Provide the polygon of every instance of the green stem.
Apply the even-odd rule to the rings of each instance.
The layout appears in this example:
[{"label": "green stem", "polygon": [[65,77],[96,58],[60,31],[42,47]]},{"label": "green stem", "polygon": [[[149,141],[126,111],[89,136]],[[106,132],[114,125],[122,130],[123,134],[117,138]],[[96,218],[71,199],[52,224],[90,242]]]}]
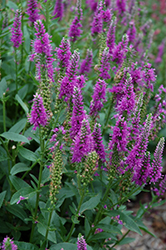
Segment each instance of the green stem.
[{"label": "green stem", "polygon": [[[37,193],[36,204],[35,209],[34,218],[36,221],[38,207],[39,203],[40,187],[41,182],[42,178],[42,172],[44,164],[43,165],[44,151],[44,140],[42,139],[42,135],[40,130],[40,139],[41,155],[41,159],[40,168],[39,177],[38,184]],[[34,231],[35,225],[34,221],[33,223],[30,237],[30,242],[32,242]]]},{"label": "green stem", "polygon": [[49,214],[49,216],[47,228],[45,237],[45,241],[46,241],[48,236],[50,224],[52,216],[53,210],[53,208],[52,208]]},{"label": "green stem", "polygon": [[50,1],[48,0],[47,0],[46,7],[46,30],[48,33],[49,29],[49,5]]},{"label": "green stem", "polygon": [[106,200],[108,196],[112,183],[110,181],[107,186],[107,188],[105,192],[104,196],[100,204],[100,206],[96,216],[93,224],[94,226],[93,228],[92,226],[86,238],[86,242],[88,243],[88,240],[91,234],[95,229],[95,227],[100,219],[102,215],[103,205],[103,204]]},{"label": "green stem", "polygon": [[33,168],[39,161],[37,160],[36,162],[32,164],[29,170],[27,170],[21,178],[22,179],[26,178],[25,177]]},{"label": "green stem", "polygon": [[5,102],[6,101],[2,100],[3,104],[3,124],[4,132],[6,132],[6,113]]},{"label": "green stem", "polygon": [[[76,214],[76,215],[78,219],[79,213],[79,211],[81,207],[84,197],[85,193],[85,191],[83,190],[80,201],[78,205],[78,206]],[[75,225],[74,221],[73,223],[70,230],[69,234],[67,236],[65,241],[68,242],[73,232]]]},{"label": "green stem", "polygon": [[[23,23],[23,13],[24,15],[22,5],[22,0],[21,1],[21,13],[22,11],[21,20],[21,28],[23,35],[24,38],[24,34]],[[23,60],[23,49],[24,43],[22,43],[21,46],[21,68],[22,70]]]},{"label": "green stem", "polygon": [[104,135],[107,128],[108,121],[112,110],[113,106],[114,99],[112,95],[110,102],[110,104],[109,108],[105,122],[104,127],[102,134],[103,135]]},{"label": "green stem", "polygon": [[119,244],[128,234],[130,231],[129,229],[123,236],[123,237],[114,244],[111,248],[111,249],[115,246]]},{"label": "green stem", "polygon": [[17,49],[15,49],[15,63],[16,69],[15,67],[16,71],[16,94],[18,91],[18,79],[17,81],[18,76],[18,72],[17,59]]}]

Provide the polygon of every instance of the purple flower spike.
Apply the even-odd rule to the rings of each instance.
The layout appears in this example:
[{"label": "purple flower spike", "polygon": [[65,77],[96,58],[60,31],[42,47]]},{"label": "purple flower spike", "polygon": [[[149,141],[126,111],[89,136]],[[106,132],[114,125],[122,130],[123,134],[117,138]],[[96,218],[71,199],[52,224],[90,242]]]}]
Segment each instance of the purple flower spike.
[{"label": "purple flower spike", "polygon": [[74,18],[70,27],[69,32],[70,41],[75,42],[80,36],[82,32],[81,27],[82,29],[82,24],[80,22],[82,19],[82,13],[81,4],[80,0],[77,0],[77,12],[75,18]]},{"label": "purple flower spike", "polygon": [[114,48],[112,53],[113,55],[113,62],[114,60],[117,64],[121,65],[123,62],[125,58],[127,50],[128,40],[129,42],[128,36],[129,35],[125,34],[122,39],[122,42],[119,42],[117,46],[115,47]]},{"label": "purple flower spike", "polygon": [[102,1],[98,3],[98,6],[93,19],[91,31],[92,36],[94,36],[94,35],[102,32],[103,24],[103,6]]},{"label": "purple flower spike", "polygon": [[41,20],[37,20],[34,24],[36,31],[35,35],[36,35],[37,38],[35,40],[33,45],[31,46],[34,46],[33,50],[33,54],[30,55],[30,60],[33,61],[35,57],[36,60],[37,78],[40,81],[48,77],[52,82],[54,82],[54,78],[53,73],[54,73],[53,62],[54,61],[52,53],[52,47],[50,43],[50,37],[46,31],[43,24]]},{"label": "purple flower spike", "polygon": [[165,41],[163,41],[158,47],[158,54],[155,60],[156,63],[161,63],[162,62],[162,58],[164,53],[165,43]]},{"label": "purple flower spike", "polygon": [[161,166],[162,161],[162,157],[164,146],[164,138],[165,137],[161,138],[156,148],[154,155],[154,159],[152,163],[152,167],[150,175],[150,183],[154,183],[158,181],[162,176],[161,172],[162,170],[162,164]]},{"label": "purple flower spike", "polygon": [[119,116],[115,126],[113,129],[113,134],[109,143],[109,150],[111,150],[110,155],[110,162],[112,165],[112,158],[115,148],[117,151],[119,156],[123,159],[124,155],[125,157],[125,152],[127,151],[128,137],[127,123],[124,119],[124,117],[120,116]]},{"label": "purple flower spike", "polygon": [[107,49],[108,48],[105,48],[102,54],[101,63],[100,61],[99,73],[100,71],[99,77],[106,80],[106,79],[110,79],[110,76],[108,72],[109,72],[110,68],[110,55]]},{"label": "purple flower spike", "polygon": [[107,38],[106,42],[109,49],[109,52],[112,56],[112,52],[115,46],[115,35],[116,23],[116,19],[114,20],[112,20],[107,34]]},{"label": "purple flower spike", "polygon": [[56,0],[55,7],[53,13],[53,17],[54,15],[53,19],[59,18],[59,21],[61,21],[63,16],[64,9],[64,5],[62,0]]},{"label": "purple flower spike", "polygon": [[33,130],[36,130],[36,128],[41,126],[45,127],[47,123],[47,116],[46,111],[43,104],[43,100],[41,96],[39,95],[41,94],[36,93],[36,95],[34,95],[32,110],[30,115],[29,120],[30,124],[33,124],[34,125]]},{"label": "purple flower spike", "polygon": [[84,235],[83,237],[80,233],[77,240],[77,250],[87,250],[87,246],[86,242],[84,238]]},{"label": "purple flower spike", "polygon": [[58,65],[60,69],[63,69],[68,67],[69,66],[69,62],[71,54],[70,47],[70,43],[68,39],[66,38],[68,37],[63,37],[63,38],[60,45],[59,46],[56,51],[57,51],[57,57],[59,60]]},{"label": "purple flower spike", "polygon": [[79,131],[74,140],[74,142],[71,149],[73,155],[72,158],[72,162],[81,162],[82,158],[86,156],[91,152],[93,151],[94,147],[94,143],[93,138],[91,134],[89,122],[85,117],[82,121],[81,127]]},{"label": "purple flower spike", "polygon": [[13,22],[13,27],[11,29],[12,36],[11,37],[11,41],[13,42],[13,46],[16,48],[18,48],[22,43],[22,37],[23,35],[21,29],[21,18],[22,16],[20,10],[16,10],[15,15],[14,24]]},{"label": "purple flower spike", "polygon": [[86,2],[90,7],[93,12],[95,12],[97,9],[97,2],[94,0],[87,0]]},{"label": "purple flower spike", "polygon": [[67,69],[66,74],[62,80],[60,90],[59,98],[63,98],[61,97],[65,96],[65,101],[68,101],[72,95],[73,93],[74,87],[76,84],[76,75],[78,68],[79,57],[79,53],[75,50],[71,58],[71,60]]},{"label": "purple flower spike", "polygon": [[15,245],[12,239],[10,239],[7,235],[6,238],[5,237],[2,243],[1,249],[4,250],[17,250],[18,249],[17,245]]},{"label": "purple flower spike", "polygon": [[80,69],[80,74],[86,74],[90,72],[92,65],[93,57],[92,50],[89,50],[88,48],[87,52],[86,57],[82,62]]},{"label": "purple flower spike", "polygon": [[103,106],[103,102],[107,101],[106,100],[105,95],[106,97],[106,84],[104,80],[99,79],[94,88],[94,92],[92,96],[92,100],[90,106],[90,115],[96,117]]},{"label": "purple flower spike", "polygon": [[136,29],[134,21],[132,21],[131,23],[130,21],[130,26],[127,32],[127,34],[129,38],[129,42],[134,43],[136,36]]},{"label": "purple flower spike", "polygon": [[37,20],[39,19],[39,10],[37,9],[38,5],[37,0],[28,0],[28,5],[27,12],[26,12],[29,16],[29,21],[33,23]]},{"label": "purple flower spike", "polygon": [[102,161],[105,161],[105,158],[106,156],[104,147],[101,134],[101,125],[96,123],[94,129],[93,133],[92,134],[94,141],[94,148],[96,152],[99,156]]},{"label": "purple flower spike", "polygon": [[148,138],[150,133],[152,121],[152,118],[151,113],[147,118],[145,124],[144,128],[143,128],[142,132],[138,138],[135,145],[130,152],[126,160],[127,167],[126,170],[130,170],[129,169],[133,171],[133,181],[137,181],[135,182],[140,185],[140,182],[143,181],[137,178],[140,178],[140,174],[142,171],[143,165],[147,160],[145,159],[145,155],[147,150],[148,142],[149,139]]},{"label": "purple flower spike", "polygon": [[119,16],[123,16],[126,10],[126,0],[116,0],[116,3],[118,11]]},{"label": "purple flower spike", "polygon": [[79,131],[81,127],[82,121],[85,117],[85,113],[83,105],[83,99],[80,88],[78,87],[74,87],[73,100],[73,110],[71,120],[71,126],[70,135],[73,140],[75,136],[76,136]]}]

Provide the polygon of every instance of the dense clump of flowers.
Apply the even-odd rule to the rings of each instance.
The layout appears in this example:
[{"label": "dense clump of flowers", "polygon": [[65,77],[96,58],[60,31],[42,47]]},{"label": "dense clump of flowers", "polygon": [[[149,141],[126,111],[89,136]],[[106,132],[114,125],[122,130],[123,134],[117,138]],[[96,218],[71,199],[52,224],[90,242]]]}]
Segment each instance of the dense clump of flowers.
[{"label": "dense clump of flowers", "polygon": [[158,179],[160,179],[162,175],[161,173],[162,169],[162,164],[161,166],[162,160],[162,155],[164,147],[164,138],[161,138],[157,146],[154,154],[154,158],[152,163],[152,167],[150,175],[150,183],[154,183],[158,181]]},{"label": "dense clump of flowers", "polygon": [[10,239],[7,235],[6,238],[5,237],[2,243],[1,249],[4,250],[17,250],[18,249],[17,245],[15,245],[12,239]]},{"label": "dense clump of flowers", "polygon": [[36,31],[35,35],[36,35],[37,38],[35,40],[33,45],[33,52],[30,56],[30,60],[33,61],[35,57],[36,60],[37,76],[36,76],[39,81],[40,81],[48,77],[49,80],[53,82],[54,82],[53,72],[54,74],[53,61],[54,61],[52,51],[52,47],[50,43],[50,37],[46,31],[43,24],[41,20],[37,20],[34,24]]},{"label": "dense clump of flowers", "polygon": [[79,54],[76,50],[75,50],[71,58],[70,62],[66,71],[66,75],[63,78],[61,83],[60,90],[59,98],[63,98],[61,97],[65,96],[65,101],[68,101],[72,95],[73,93],[74,87],[76,84],[76,75],[78,70]]},{"label": "dense clump of flowers", "polygon": [[115,19],[111,21],[108,32],[107,33],[107,41],[106,39],[107,47],[109,48],[109,52],[111,56],[112,54],[112,52],[114,48],[115,44],[115,31],[116,27],[115,22],[116,24],[116,19]]},{"label": "dense clump of flowers", "polygon": [[98,6],[96,12],[95,12],[92,24],[91,31],[92,36],[94,36],[94,35],[102,32],[103,24],[103,15],[102,17],[103,6],[102,1],[98,3]]},{"label": "dense clump of flowers", "polygon": [[104,147],[101,134],[101,125],[96,123],[94,127],[94,130],[92,134],[94,141],[94,148],[96,152],[99,156],[102,161],[105,161],[106,156]]},{"label": "dense clump of flowers", "polygon": [[92,100],[90,106],[90,115],[96,117],[98,113],[101,109],[103,106],[103,102],[107,101],[106,100],[106,82],[103,80],[99,79],[94,87],[94,92],[92,96]]},{"label": "dense clump of flowers", "polygon": [[39,19],[39,10],[37,9],[38,5],[37,0],[28,0],[28,6],[27,10],[26,14],[27,13],[29,17],[29,21],[33,23]]},{"label": "dense clump of flowers", "polygon": [[87,118],[84,118],[82,121],[81,127],[78,133],[74,139],[74,141],[71,149],[72,153],[72,162],[81,162],[82,158],[86,156],[91,152],[93,151],[94,147],[94,143],[93,138],[91,134],[89,122]]},{"label": "dense clump of flowers", "polygon": [[82,11],[81,4],[80,0],[77,0],[77,3],[76,14],[71,24],[69,29],[69,33],[70,41],[75,42],[80,36],[82,32],[81,27],[82,29],[81,19],[82,21]]},{"label": "dense clump of flowers", "polygon": [[80,74],[86,74],[90,72],[92,65],[93,57],[92,50],[89,50],[88,48],[87,52],[86,57],[82,62],[80,68]]},{"label": "dense clump of flowers", "polygon": [[80,235],[79,234],[77,241],[77,250],[87,250],[87,246],[86,242],[84,238],[84,236]]},{"label": "dense clump of flowers", "polygon": [[16,10],[15,15],[15,17],[13,25],[11,29],[12,36],[11,37],[11,41],[13,42],[13,46],[16,48],[18,48],[22,43],[22,37],[23,35],[21,29],[21,19],[22,15],[20,11],[21,10]]},{"label": "dense clump of flowers", "polygon": [[55,50],[57,51],[58,65],[60,70],[64,70],[64,68],[66,69],[69,65],[70,58],[71,54],[70,48],[70,44],[69,40],[65,37],[63,37],[63,38],[60,45],[58,46],[60,47]]},{"label": "dense clump of flowers", "polygon": [[56,1],[53,13],[53,19],[58,18],[59,18],[59,21],[61,21],[63,16],[64,9],[64,5],[62,0],[56,0]]},{"label": "dense clump of flowers", "polygon": [[43,104],[43,100],[41,96],[39,95],[41,94],[36,93],[36,95],[34,95],[33,104],[31,112],[29,119],[30,124],[31,124],[35,125],[33,126],[33,130],[36,130],[36,128],[41,126],[45,127],[47,123],[47,116],[46,111]]},{"label": "dense clump of flowers", "polygon": [[71,120],[71,124],[70,135],[73,140],[75,136],[76,136],[81,127],[82,121],[85,117],[85,113],[83,105],[83,99],[80,88],[78,87],[74,87],[73,99],[72,100],[73,104],[73,108]]},{"label": "dense clump of flowers", "polygon": [[100,72],[99,77],[103,79],[110,79],[110,76],[108,72],[109,72],[110,68],[110,56],[107,48],[105,48],[102,54],[101,60],[100,64],[99,71]]}]

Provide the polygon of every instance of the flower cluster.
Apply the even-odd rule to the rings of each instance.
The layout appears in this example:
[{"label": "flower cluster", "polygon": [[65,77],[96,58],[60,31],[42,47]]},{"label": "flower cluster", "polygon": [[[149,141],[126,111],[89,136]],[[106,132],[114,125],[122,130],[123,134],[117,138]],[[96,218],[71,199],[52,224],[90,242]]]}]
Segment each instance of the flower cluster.
[{"label": "flower cluster", "polygon": [[83,237],[80,233],[78,236],[77,243],[77,250],[87,250],[87,246],[86,241],[85,242],[84,235]]}]

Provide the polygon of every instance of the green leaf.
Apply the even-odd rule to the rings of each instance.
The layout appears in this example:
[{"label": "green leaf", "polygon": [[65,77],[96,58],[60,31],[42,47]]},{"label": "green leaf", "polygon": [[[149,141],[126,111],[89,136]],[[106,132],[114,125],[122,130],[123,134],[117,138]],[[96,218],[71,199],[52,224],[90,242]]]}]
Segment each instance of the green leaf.
[{"label": "green leaf", "polygon": [[23,158],[27,159],[28,160],[33,162],[37,161],[38,158],[37,158],[36,154],[28,149],[27,149],[23,147],[19,147],[19,152]]},{"label": "green leaf", "polygon": [[0,226],[1,224],[0,229],[0,233],[4,233],[2,234],[7,233],[11,232],[11,229],[6,225],[5,220],[4,222],[1,218],[0,221]]},{"label": "green leaf", "polygon": [[50,247],[50,250],[61,250],[63,248],[64,250],[68,249],[66,250],[77,250],[77,245],[76,244],[68,243],[57,243],[59,244],[55,244]]},{"label": "green leaf", "polygon": [[17,142],[21,142],[19,141],[24,142],[29,144],[29,140],[24,136],[17,133],[11,132],[7,131],[9,132],[5,132],[1,134],[1,136],[9,140],[16,141]]},{"label": "green leaf", "polygon": [[[39,221],[37,225],[38,231],[39,233],[45,237],[46,233],[47,227],[44,223],[42,223]],[[47,238],[49,240],[54,243],[58,242],[56,240],[56,235],[55,231],[49,231]]]},{"label": "green leaf", "polygon": [[14,243],[18,246],[18,250],[38,250],[39,249],[36,245],[29,243],[17,241],[14,241]]},{"label": "green leaf", "polygon": [[121,240],[117,245],[121,245],[128,244],[136,240],[134,239],[136,238],[127,237],[123,239],[122,238],[122,242]]},{"label": "green leaf", "polygon": [[9,129],[9,132],[20,133],[22,131],[26,124],[27,120],[27,118],[24,118],[22,119]]},{"label": "green leaf", "polygon": [[16,175],[18,173],[30,170],[30,168],[25,165],[27,164],[22,163],[19,163],[15,164],[12,168],[10,172],[11,175]]},{"label": "green leaf", "polygon": [[20,198],[20,196],[22,196],[26,198],[28,198],[34,196],[36,193],[36,189],[35,191],[32,187],[28,186],[30,187],[26,187],[19,190],[15,193],[13,195],[11,199],[10,204],[12,205],[16,203],[17,203]]},{"label": "green leaf", "polygon": [[91,210],[95,208],[99,203],[101,198],[101,193],[98,194],[94,197],[90,198],[89,200],[82,204],[79,212],[82,213],[87,210]]},{"label": "green leaf", "polygon": [[[65,250],[77,250],[77,245],[72,243],[67,243],[65,242],[63,243],[54,244],[48,249],[53,250],[61,250],[63,248]],[[87,245],[87,250],[94,250],[89,246]]]},{"label": "green leaf", "polygon": [[0,146],[0,162],[4,161],[8,159],[7,153],[2,151]]},{"label": "green leaf", "polygon": [[134,220],[129,216],[127,215],[123,212],[119,210],[114,210],[107,212],[107,215],[113,217],[111,216],[116,217],[114,216],[120,215],[120,219],[123,221],[123,225],[130,230],[135,232],[141,235],[142,237],[142,234],[138,226]]},{"label": "green leaf", "polygon": [[141,230],[145,231],[145,232],[154,237],[157,238],[157,236],[148,230],[148,229],[143,223],[140,219],[138,222],[137,220],[137,224]]},{"label": "green leaf", "polygon": [[0,82],[0,98],[4,99],[3,98],[3,94],[6,92],[7,86],[6,80],[4,77]]},{"label": "green leaf", "polygon": [[121,212],[120,213],[120,219],[124,222],[124,226],[130,230],[135,232],[141,235],[142,237],[142,234],[138,226],[134,220],[132,218],[125,214]]},{"label": "green leaf", "polygon": [[23,109],[25,111],[26,115],[29,113],[29,110],[25,103],[24,103],[18,94],[16,94],[15,98]]},{"label": "green leaf", "polygon": [[18,6],[13,2],[9,0],[6,5],[7,6],[11,9],[14,9],[16,11],[18,8]]},{"label": "green leaf", "polygon": [[94,235],[91,237],[90,237],[89,241],[94,241],[98,240],[111,238],[112,235],[109,233],[105,232],[102,232],[98,233]]},{"label": "green leaf", "polygon": [[100,222],[97,226],[97,228],[99,228],[104,229],[102,230],[108,233],[111,233],[122,234],[121,230],[116,226],[103,224],[101,223]]},{"label": "green leaf", "polygon": [[10,205],[6,206],[7,211],[11,213],[22,220],[26,223],[28,222],[24,221],[27,217],[27,215],[23,208],[21,208],[18,204],[16,205],[15,203],[14,205]]},{"label": "green leaf", "polygon": [[90,230],[90,225],[88,220],[85,216],[85,236],[86,238]]},{"label": "green leaf", "polygon": [[3,203],[4,197],[5,199],[6,191],[4,191],[0,193],[0,209]]},{"label": "green leaf", "polygon": [[26,182],[19,178],[13,175],[10,175],[9,178],[12,184],[16,190],[20,190],[21,188],[30,187]]}]

